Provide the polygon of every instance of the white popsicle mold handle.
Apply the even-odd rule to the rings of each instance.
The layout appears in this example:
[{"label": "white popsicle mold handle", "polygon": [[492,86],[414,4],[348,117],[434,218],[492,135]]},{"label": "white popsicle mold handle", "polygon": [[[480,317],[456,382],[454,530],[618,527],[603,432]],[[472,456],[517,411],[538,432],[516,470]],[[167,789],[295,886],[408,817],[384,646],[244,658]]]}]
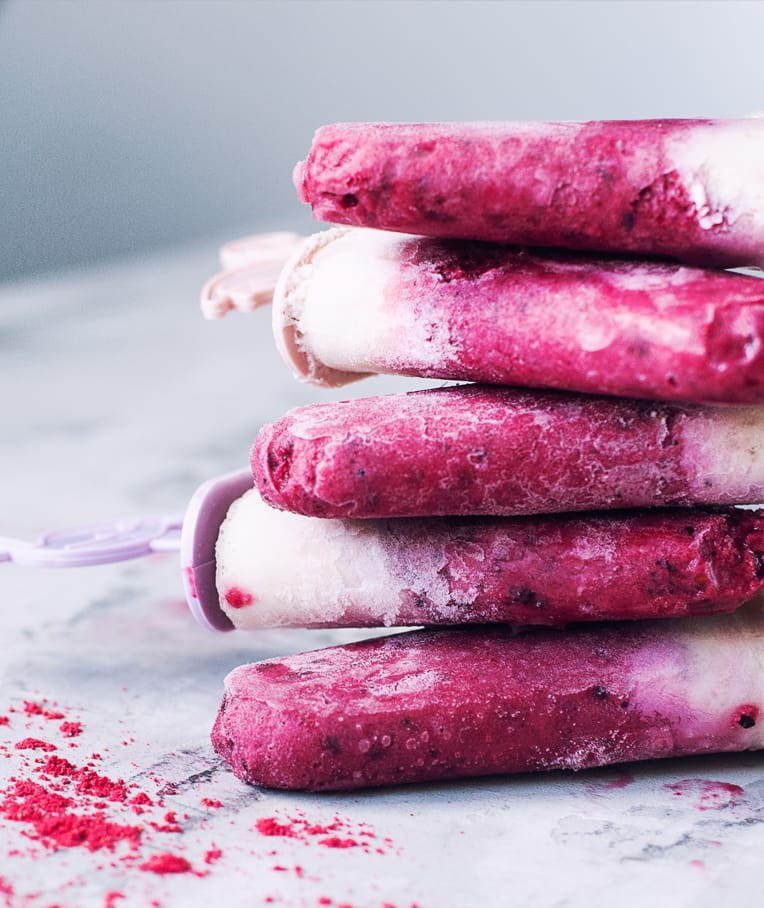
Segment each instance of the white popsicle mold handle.
[{"label": "white popsicle mold handle", "polygon": [[179,551],[183,584],[186,600],[193,615],[202,625],[217,631],[230,631],[235,627],[221,608],[215,581],[216,569],[215,548],[220,527],[231,504],[253,486],[252,473],[247,469],[214,478],[202,484],[190,499],[184,516],[150,516],[106,521],[48,531],[36,543],[0,536],[0,561],[33,567],[61,568],[100,565],[132,559],[159,552]]}]

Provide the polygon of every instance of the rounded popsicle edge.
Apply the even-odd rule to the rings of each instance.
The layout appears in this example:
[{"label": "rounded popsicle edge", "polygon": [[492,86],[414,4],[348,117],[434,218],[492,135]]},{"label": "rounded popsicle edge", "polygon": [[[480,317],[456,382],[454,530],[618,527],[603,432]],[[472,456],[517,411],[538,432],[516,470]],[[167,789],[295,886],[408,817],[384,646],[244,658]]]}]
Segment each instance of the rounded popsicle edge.
[{"label": "rounded popsicle edge", "polygon": [[182,578],[187,604],[198,622],[211,630],[220,631],[234,630],[234,624],[221,608],[216,583],[216,563],[215,548],[220,527],[231,504],[251,487],[253,482],[250,470],[242,470],[226,474],[203,483],[190,499],[183,521],[181,537],[180,558]]}]

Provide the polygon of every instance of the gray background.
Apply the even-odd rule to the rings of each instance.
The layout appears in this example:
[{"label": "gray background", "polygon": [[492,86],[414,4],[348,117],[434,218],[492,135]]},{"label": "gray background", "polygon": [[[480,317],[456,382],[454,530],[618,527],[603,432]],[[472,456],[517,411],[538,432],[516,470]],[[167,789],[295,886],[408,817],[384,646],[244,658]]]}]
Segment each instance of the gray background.
[{"label": "gray background", "polygon": [[197,0],[8,0],[0,5],[0,238],[0,280],[213,236],[277,227],[308,229],[309,215],[296,200],[289,176],[294,162],[306,153],[315,126],[336,120],[507,119],[579,119],[620,117],[742,115],[764,109],[764,5],[760,2],[626,2],[435,0],[291,0],[252,2]]}]

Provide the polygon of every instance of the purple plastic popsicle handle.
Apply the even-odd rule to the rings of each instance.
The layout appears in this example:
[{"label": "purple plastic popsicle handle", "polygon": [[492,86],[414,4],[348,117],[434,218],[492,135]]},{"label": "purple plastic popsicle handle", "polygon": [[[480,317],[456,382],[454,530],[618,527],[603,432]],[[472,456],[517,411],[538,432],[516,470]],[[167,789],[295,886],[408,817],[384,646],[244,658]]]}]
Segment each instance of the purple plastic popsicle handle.
[{"label": "purple plastic popsicle handle", "polygon": [[215,547],[220,527],[231,504],[253,486],[253,477],[248,469],[224,475],[208,481],[198,488],[190,500],[183,521],[180,552],[182,576],[187,603],[195,618],[202,624],[213,630],[222,631],[234,630],[234,626],[228,617],[221,609],[216,584]]},{"label": "purple plastic popsicle handle", "polygon": [[178,550],[181,522],[178,516],[150,516],[138,518],[126,518],[47,531],[36,544],[9,538],[0,538],[0,562],[7,561],[30,567],[81,567],[111,563],[132,559],[161,551]]},{"label": "purple plastic popsicle handle", "polygon": [[246,469],[212,479],[200,486],[190,500],[183,521],[177,516],[153,516],[114,520],[47,531],[36,544],[13,538],[0,537],[0,563],[9,562],[32,567],[80,567],[100,565],[132,559],[158,552],[179,551],[185,596],[192,614],[203,625],[216,631],[227,631],[235,628],[221,608],[216,586],[215,548],[220,527],[231,504],[254,485],[250,470]]}]

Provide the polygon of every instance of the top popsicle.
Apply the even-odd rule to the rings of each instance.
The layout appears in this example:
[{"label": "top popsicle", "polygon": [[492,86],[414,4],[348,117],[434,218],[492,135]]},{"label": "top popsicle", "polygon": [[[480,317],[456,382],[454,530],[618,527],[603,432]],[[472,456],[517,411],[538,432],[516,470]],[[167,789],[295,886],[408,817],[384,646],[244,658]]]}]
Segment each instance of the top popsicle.
[{"label": "top popsicle", "polygon": [[664,120],[549,123],[496,122],[420,124],[335,124],[319,128],[307,159],[297,165],[293,177],[301,199],[310,204],[317,220],[438,237],[474,239],[526,246],[538,246],[664,257],[694,264],[727,267],[764,264],[764,119],[730,120]]}]

